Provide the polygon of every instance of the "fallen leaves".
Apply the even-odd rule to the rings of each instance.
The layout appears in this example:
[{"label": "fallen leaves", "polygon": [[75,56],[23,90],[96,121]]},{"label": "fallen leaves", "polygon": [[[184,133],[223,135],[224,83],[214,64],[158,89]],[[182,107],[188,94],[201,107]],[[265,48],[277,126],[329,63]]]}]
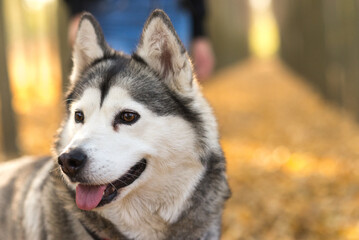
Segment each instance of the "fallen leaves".
[{"label": "fallen leaves", "polygon": [[205,95],[210,101],[219,120],[219,127],[222,134],[222,143],[228,162],[228,175],[233,197],[227,202],[223,220],[223,239],[266,239],[270,240],[285,239],[314,239],[359,239],[359,176],[357,172],[359,161],[359,126],[342,110],[325,101],[299,77],[286,68],[277,60],[263,61],[252,59],[220,73],[204,86]]}]

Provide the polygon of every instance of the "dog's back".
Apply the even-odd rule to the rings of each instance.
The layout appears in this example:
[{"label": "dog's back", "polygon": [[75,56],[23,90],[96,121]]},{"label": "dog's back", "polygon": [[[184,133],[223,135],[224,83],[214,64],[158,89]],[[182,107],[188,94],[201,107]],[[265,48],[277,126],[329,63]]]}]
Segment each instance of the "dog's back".
[{"label": "dog's back", "polygon": [[36,224],[42,224],[38,221],[41,216],[41,191],[51,168],[53,164],[48,158],[35,158],[25,157],[21,159],[7,162],[0,165],[0,175],[1,179],[0,186],[0,213],[0,239],[25,239],[32,235],[33,239],[39,239],[34,237],[38,236],[35,232],[42,227],[36,227]]},{"label": "dog's back", "polygon": [[[90,219],[96,223],[95,217],[82,215],[78,209],[73,210],[71,207],[75,205],[72,197],[69,191],[63,183],[58,171],[53,160],[49,157],[36,158],[32,157],[23,157],[23,158],[0,164],[0,175],[1,179],[0,186],[0,239],[36,240],[43,239],[57,239],[55,240],[70,239],[93,240],[92,232],[85,228],[80,221],[81,217]],[[100,227],[107,228],[99,219],[97,223]],[[126,239],[124,238],[114,237],[113,239]],[[122,236],[115,231],[116,236]]]}]

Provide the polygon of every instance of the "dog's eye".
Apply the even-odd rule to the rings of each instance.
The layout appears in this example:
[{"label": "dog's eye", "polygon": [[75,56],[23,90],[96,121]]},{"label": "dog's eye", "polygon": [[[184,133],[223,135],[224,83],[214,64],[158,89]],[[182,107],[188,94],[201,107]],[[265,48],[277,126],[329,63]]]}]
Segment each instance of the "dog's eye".
[{"label": "dog's eye", "polygon": [[124,121],[129,123],[130,122],[134,121],[136,117],[136,115],[134,113],[126,112],[122,114],[121,115],[121,119]]},{"label": "dog's eye", "polygon": [[75,112],[74,117],[76,123],[83,123],[84,121],[84,113],[81,111],[79,110]]},{"label": "dog's eye", "polygon": [[137,113],[132,111],[122,111],[116,116],[114,124],[126,124],[130,125],[135,123],[139,118],[141,116]]}]

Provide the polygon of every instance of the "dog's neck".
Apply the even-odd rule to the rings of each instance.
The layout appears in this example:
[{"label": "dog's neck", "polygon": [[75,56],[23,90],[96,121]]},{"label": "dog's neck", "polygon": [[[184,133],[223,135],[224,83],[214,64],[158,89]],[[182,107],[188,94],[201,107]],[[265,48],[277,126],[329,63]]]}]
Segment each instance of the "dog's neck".
[{"label": "dog's neck", "polygon": [[97,210],[100,215],[109,220],[117,227],[117,229],[127,236],[132,239],[164,239],[168,226],[176,221],[183,211],[189,207],[188,199],[192,194],[204,171],[203,167],[200,163],[195,166],[175,170],[170,174],[164,176],[160,176],[161,181],[154,181],[158,184],[152,184],[151,181],[135,189],[119,200],[102,208]]}]

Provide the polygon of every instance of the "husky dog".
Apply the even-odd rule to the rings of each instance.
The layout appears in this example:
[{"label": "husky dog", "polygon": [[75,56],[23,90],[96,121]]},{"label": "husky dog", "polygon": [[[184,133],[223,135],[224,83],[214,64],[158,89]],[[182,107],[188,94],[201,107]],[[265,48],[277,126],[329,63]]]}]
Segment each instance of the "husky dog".
[{"label": "husky dog", "polygon": [[71,77],[71,85],[66,100],[67,113],[55,145],[54,157],[34,158],[29,157],[16,161],[2,164],[0,168],[0,239],[79,239],[83,240],[118,239],[220,239],[222,208],[230,193],[226,177],[225,160],[218,140],[217,125],[211,109],[203,97],[194,76],[191,62],[167,15],[162,10],[155,10],[147,20],[136,52],[131,56],[113,50],[107,44],[98,23],[90,13],[82,15],[74,46],[73,59],[74,65]]}]

